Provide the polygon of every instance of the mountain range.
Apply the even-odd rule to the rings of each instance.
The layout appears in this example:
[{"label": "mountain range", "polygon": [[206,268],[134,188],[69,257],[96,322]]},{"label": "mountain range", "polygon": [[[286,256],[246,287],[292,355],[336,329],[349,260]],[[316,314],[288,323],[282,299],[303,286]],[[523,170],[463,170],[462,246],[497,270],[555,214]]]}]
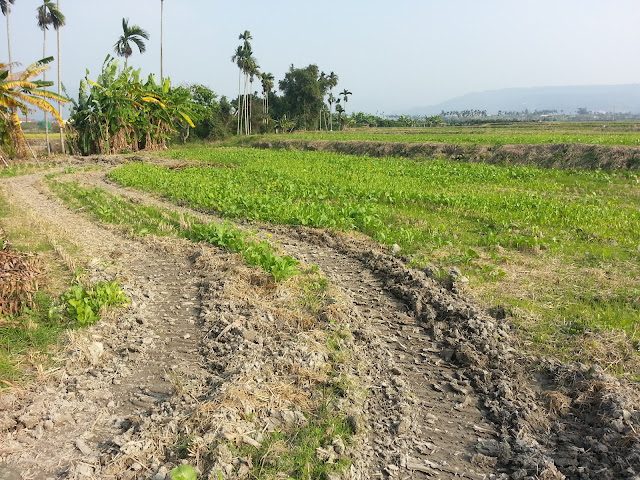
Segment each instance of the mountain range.
[{"label": "mountain range", "polygon": [[629,113],[640,113],[640,84],[620,85],[564,86],[558,86],[522,88],[511,88],[470,93],[462,96],[456,97],[435,105],[412,108],[408,113],[414,115],[434,115],[444,111],[459,111],[472,109],[481,110],[486,110],[488,114],[496,114],[500,111],[528,111],[555,110],[569,114],[574,113],[580,108],[585,108],[589,111],[593,111]]}]

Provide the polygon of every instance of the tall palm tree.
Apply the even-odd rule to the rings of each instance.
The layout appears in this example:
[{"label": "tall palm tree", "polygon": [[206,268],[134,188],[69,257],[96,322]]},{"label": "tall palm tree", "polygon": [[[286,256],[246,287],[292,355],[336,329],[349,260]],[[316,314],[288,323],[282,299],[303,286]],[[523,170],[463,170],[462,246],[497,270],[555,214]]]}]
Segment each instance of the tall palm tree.
[{"label": "tall palm tree", "polygon": [[47,100],[52,99],[67,103],[68,100],[54,93],[44,90],[44,87],[52,85],[52,82],[46,82],[34,79],[49,68],[47,64],[54,59],[49,57],[29,66],[25,71],[10,74],[8,64],[0,63],[0,115],[9,128],[9,132],[15,152],[18,157],[26,156],[28,146],[23,134],[17,112],[18,108],[25,114],[31,105],[50,113],[62,125],[62,118],[56,110]]},{"label": "tall palm tree", "polygon": [[[46,32],[51,25],[56,31],[66,23],[65,17],[58,9],[51,0],[43,0],[43,4],[37,8],[37,22],[38,26],[43,32],[43,58],[47,58],[46,51]],[[48,155],[51,151],[49,142],[48,129],[48,121],[47,110],[44,110],[45,134]],[[43,71],[43,82],[46,82],[46,68]]]},{"label": "tall palm tree", "polygon": [[340,95],[344,98],[343,99],[345,105],[344,112],[346,116],[346,104],[348,101],[348,96],[353,94],[352,93],[346,89],[345,89],[338,95]]},{"label": "tall palm tree", "polygon": [[332,89],[337,86],[339,78],[332,70],[330,74],[325,77],[326,84],[329,90],[329,97],[328,101],[329,105],[329,115],[330,131],[332,131],[332,118],[333,120],[332,111],[332,104],[335,103],[336,98],[332,95]]},{"label": "tall palm tree", "polygon": [[335,96],[331,93],[329,93],[328,97],[329,111],[329,115],[330,131],[333,131],[332,126],[332,121],[333,117],[332,112],[333,111],[332,107],[333,105],[336,101],[337,100]]},{"label": "tall palm tree", "polygon": [[[63,16],[63,23],[57,27],[53,26],[56,30],[57,36],[57,67],[58,79],[57,86],[58,94],[60,97],[62,92],[61,89],[62,85],[61,80],[61,45],[60,26],[64,26],[66,22]],[[62,154],[66,153],[65,149],[63,128],[61,127],[59,131],[60,136],[61,150]],[[60,12],[60,0],[57,0],[56,7],[57,11]],[[60,112],[62,105],[60,99],[58,102],[58,112]]]},{"label": "tall palm tree", "polygon": [[253,88],[253,84],[255,77],[260,77],[259,66],[255,60],[252,56],[248,65],[248,73],[250,80],[250,86],[248,100],[248,109],[247,113],[248,125],[248,133],[251,134],[252,130],[251,120],[252,112]]},{"label": "tall palm tree", "polygon": [[243,40],[243,65],[242,70],[245,76],[244,83],[244,95],[243,93],[242,111],[244,115],[245,134],[249,134],[249,117],[249,107],[247,103],[247,91],[249,75],[252,70],[256,60],[252,56],[252,48],[250,42],[253,38],[249,30],[245,30],[242,34],[239,35],[239,40]]},{"label": "tall palm tree", "polygon": [[[249,132],[249,107],[247,98],[248,94],[247,92],[250,73],[257,71],[257,64],[255,59],[252,55],[252,48],[249,41],[252,37],[249,31],[246,30],[237,37],[244,42],[242,45],[237,47],[236,51],[231,60],[239,67],[239,88],[237,112],[238,116],[237,134],[239,135],[242,130],[242,123],[244,120],[244,130],[247,135]],[[244,72],[244,92],[240,101],[241,93],[241,76]]]},{"label": "tall palm tree", "polygon": [[252,40],[253,38],[251,35],[250,31],[246,30],[241,34],[239,35],[239,39],[244,41],[244,49],[250,50],[251,46],[249,40]]},{"label": "tall palm tree", "polygon": [[163,16],[164,4],[164,0],[161,0],[161,32],[160,53],[160,74],[161,80],[163,80],[163,27]]},{"label": "tall palm tree", "polygon": [[15,0],[0,0],[0,9],[2,13],[6,17],[7,31],[8,52],[9,64],[9,72],[12,73],[12,59],[11,52],[10,31],[10,24],[9,20],[10,16],[10,11],[11,9],[10,4],[14,4]]},{"label": "tall palm tree", "polygon": [[237,110],[238,119],[237,120],[237,135],[241,134],[240,133],[241,115],[240,99],[241,95],[241,79],[242,73],[244,69],[245,55],[245,51],[243,46],[238,46],[235,53],[231,58],[232,62],[236,63],[239,69],[238,85]]},{"label": "tall palm tree", "polygon": [[262,73],[260,77],[261,79],[263,89],[264,101],[263,99],[264,104],[263,113],[265,114],[264,123],[268,123],[269,103],[269,94],[274,87],[274,77],[272,73]]},{"label": "tall palm tree", "polygon": [[137,25],[133,25],[129,26],[128,19],[123,18],[122,23],[123,33],[114,45],[114,51],[117,55],[125,58],[125,69],[127,68],[128,62],[128,58],[132,55],[133,51],[131,43],[135,44],[142,55],[146,50],[146,46],[143,40],[149,40],[149,33]]},{"label": "tall palm tree", "polygon": [[339,126],[341,129],[342,123],[342,116],[345,112],[345,110],[339,103],[340,100],[338,99],[336,103],[336,111],[338,114],[338,120]]}]

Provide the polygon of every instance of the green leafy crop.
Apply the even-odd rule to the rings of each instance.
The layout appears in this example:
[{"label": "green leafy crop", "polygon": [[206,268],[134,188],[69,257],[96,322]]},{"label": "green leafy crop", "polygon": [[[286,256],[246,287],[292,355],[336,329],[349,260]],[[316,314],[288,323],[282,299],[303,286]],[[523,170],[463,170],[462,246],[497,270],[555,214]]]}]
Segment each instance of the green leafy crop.
[{"label": "green leafy crop", "polygon": [[131,300],[127,297],[117,281],[112,282],[100,282],[87,289],[80,285],[75,285],[71,287],[69,291],[64,294],[61,300],[65,306],[67,315],[76,322],[80,327],[85,327],[94,323],[100,318],[100,310],[104,307],[128,304]]}]

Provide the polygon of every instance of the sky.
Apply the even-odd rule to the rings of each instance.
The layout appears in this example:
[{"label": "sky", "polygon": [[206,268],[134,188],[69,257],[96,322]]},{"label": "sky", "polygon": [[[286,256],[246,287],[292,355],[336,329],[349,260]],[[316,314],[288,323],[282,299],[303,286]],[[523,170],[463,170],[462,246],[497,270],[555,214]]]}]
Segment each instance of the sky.
[{"label": "sky", "polygon": [[[313,63],[326,72],[334,71],[339,77],[338,92],[345,88],[353,93],[347,104],[347,112],[360,111],[376,114],[398,114],[472,92],[515,87],[628,84],[640,82],[640,0],[326,0],[314,3],[303,0],[242,1],[188,0],[164,0],[164,72],[175,84],[200,83],[220,94],[232,98],[238,94],[238,70],[230,59],[239,43],[238,34],[250,30],[254,53],[262,71],[274,73],[277,85],[291,65],[301,68]],[[113,45],[122,33],[122,17],[150,32],[146,54],[134,53],[128,64],[142,69],[143,75],[160,72],[160,0],[60,0],[60,10],[66,15],[67,25],[62,28],[62,80],[71,96],[77,96],[78,85],[88,69],[90,78],[96,79],[106,55],[113,52]],[[26,66],[42,57],[43,35],[36,23],[36,10],[41,0],[15,0],[10,16],[12,59]],[[6,22],[0,18],[0,61],[7,62]],[[55,30],[47,33],[47,55],[56,56]],[[47,79],[56,79],[57,68],[53,64]]]}]

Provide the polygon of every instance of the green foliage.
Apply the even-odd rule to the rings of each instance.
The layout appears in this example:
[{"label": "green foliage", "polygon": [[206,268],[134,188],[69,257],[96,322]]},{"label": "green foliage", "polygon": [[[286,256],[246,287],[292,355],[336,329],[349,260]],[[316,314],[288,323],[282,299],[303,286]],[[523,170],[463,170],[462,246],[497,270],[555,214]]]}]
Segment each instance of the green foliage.
[{"label": "green foliage", "polygon": [[25,115],[32,107],[36,107],[43,111],[51,113],[59,123],[63,122],[59,112],[47,101],[54,100],[64,103],[68,102],[67,99],[45,89],[54,83],[35,79],[49,68],[48,64],[53,61],[53,57],[48,57],[34,63],[21,72],[9,73],[9,65],[5,63],[0,63],[0,154],[11,155],[25,158],[28,154],[27,147],[18,114],[19,110]]},{"label": "green foliage", "polygon": [[[49,355],[50,345],[55,344],[68,326],[66,318],[58,313],[53,299],[42,290],[35,294],[32,304],[29,308],[24,308],[21,314],[0,323],[0,371],[0,378],[8,380],[21,380],[22,374],[19,363],[22,355],[30,354]],[[0,388],[4,386],[0,384]]]},{"label": "green foliage", "polygon": [[188,87],[193,105],[193,110],[198,113],[198,118],[194,122],[195,126],[192,133],[198,138],[205,140],[221,140],[230,136],[233,128],[232,122],[231,105],[224,96],[217,102],[217,95],[209,88],[200,84],[193,84]]},{"label": "green foliage", "polygon": [[74,285],[63,295],[61,300],[66,306],[66,314],[81,327],[89,326],[99,320],[100,316],[100,310],[104,307],[123,305],[129,303],[130,299],[126,295],[116,280],[112,282],[100,282],[87,289],[80,285]]},{"label": "green foliage", "polygon": [[26,175],[40,171],[48,169],[53,168],[53,164],[39,163],[38,164],[32,163],[27,163],[22,162],[18,163],[13,163],[10,167],[0,168],[0,178],[5,178]]},{"label": "green foliage", "polygon": [[168,139],[182,125],[194,126],[191,118],[193,114],[189,91],[183,88],[171,88],[170,79],[166,78],[158,85],[154,75],[149,75],[146,80],[142,80],[140,70],[126,68],[118,75],[118,62],[108,55],[96,83],[88,78],[81,81],[78,101],[73,101],[69,123],[71,134],[71,143],[74,150],[82,154],[109,153],[118,153],[124,150],[137,151],[142,149],[155,150],[164,148]]},{"label": "green foliage", "polygon": [[[393,119],[384,119],[360,113],[349,116],[354,126],[401,127],[415,127],[413,128],[374,128],[337,132],[298,132],[294,138],[302,140],[361,141],[412,143],[434,142],[461,145],[469,144],[486,145],[536,144],[582,143],[600,145],[624,145],[635,146],[640,145],[640,138],[637,133],[638,124],[630,122],[624,123],[613,123],[602,130],[602,124],[576,122],[572,123],[555,123],[491,124],[475,126],[458,126],[442,125],[437,128],[414,128],[439,124],[434,117],[413,119],[409,117]],[[273,137],[267,137],[262,140],[268,140]]]},{"label": "green foliage", "polygon": [[296,68],[292,65],[283,80],[279,81],[279,87],[282,94],[282,105],[274,104],[274,113],[280,119],[285,115],[295,120],[298,128],[303,129],[312,129],[317,125],[320,113],[324,105],[324,96],[329,85],[321,79],[318,67],[314,65],[310,65],[304,68]]},{"label": "green foliage", "polygon": [[194,224],[188,235],[192,241],[205,241],[214,245],[229,249],[230,251],[240,253],[248,264],[255,266],[260,266],[266,271],[272,274],[276,282],[290,277],[299,273],[297,267],[300,262],[289,256],[282,257],[275,254],[270,244],[265,241],[256,242],[247,240],[245,232],[236,228],[230,224],[207,223],[209,224]]},{"label": "green foliage", "polygon": [[346,457],[337,459],[334,463],[329,463],[318,454],[318,449],[330,447],[335,440],[340,439],[344,445],[348,445],[353,434],[352,428],[344,418],[337,416],[335,411],[326,404],[307,416],[307,424],[289,431],[276,431],[269,434],[259,448],[245,445],[231,448],[237,452],[238,456],[250,456],[254,459],[251,477],[267,480],[284,479],[307,480],[326,479],[330,474],[339,472],[349,467],[350,461]]},{"label": "green foliage", "polygon": [[297,274],[298,261],[291,256],[278,256],[267,241],[255,241],[248,238],[248,233],[229,223],[202,223],[193,218],[150,206],[142,205],[110,194],[100,188],[84,188],[74,182],[51,181],[50,186],[67,204],[76,208],[84,208],[103,221],[129,227],[133,236],[142,236],[150,234],[163,235],[176,234],[194,241],[204,241],[242,255],[248,264],[261,267],[273,276],[276,282],[283,280]]},{"label": "green foliage", "polygon": [[170,473],[172,480],[197,480],[197,473],[194,467],[190,465],[182,465],[173,469],[172,469]]}]

